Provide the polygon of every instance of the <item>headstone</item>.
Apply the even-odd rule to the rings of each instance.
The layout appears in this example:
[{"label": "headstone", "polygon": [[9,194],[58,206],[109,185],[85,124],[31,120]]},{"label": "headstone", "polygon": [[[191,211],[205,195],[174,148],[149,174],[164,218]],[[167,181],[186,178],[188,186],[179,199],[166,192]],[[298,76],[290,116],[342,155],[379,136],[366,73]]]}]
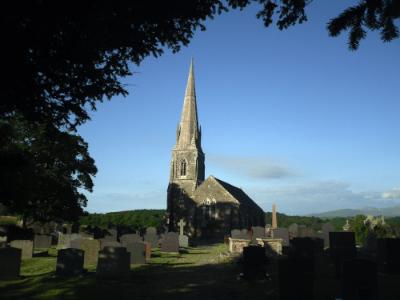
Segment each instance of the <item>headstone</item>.
[{"label": "headstone", "polygon": [[79,233],[82,238],[90,239],[94,239],[94,234],[89,233],[84,231],[82,231]]},{"label": "headstone", "polygon": [[63,249],[70,248],[71,246],[71,241],[72,241],[81,237],[80,235],[75,233],[71,234],[67,234],[59,233],[58,240],[57,249]]},{"label": "headstone", "polygon": [[184,227],[186,224],[183,219],[180,219],[179,224],[178,222],[179,229],[180,231],[179,230],[179,235],[184,235]]},{"label": "headstone", "polygon": [[101,250],[102,250],[106,247],[122,247],[122,244],[116,241],[115,241],[108,239],[99,239],[100,243]]},{"label": "headstone", "polygon": [[34,248],[45,249],[50,248],[51,246],[52,237],[49,235],[35,235],[34,238]]},{"label": "headstone", "polygon": [[137,242],[141,242],[143,241],[142,237],[138,234],[134,233],[136,234],[125,234],[120,237],[120,241],[123,246],[124,246],[130,243]]},{"label": "headstone", "polygon": [[57,262],[56,267],[56,275],[65,276],[73,276],[78,275],[83,273],[84,257],[84,251],[79,249],[68,248],[70,249],[62,249],[58,250]]},{"label": "headstone", "polygon": [[377,266],[374,262],[362,259],[354,259],[352,260],[348,260],[343,262],[342,277],[342,300],[378,300],[378,285]]},{"label": "headstone", "polygon": [[274,228],[276,229],[272,229],[272,233],[271,237],[274,239],[281,239],[283,240],[282,245],[285,246],[289,246],[289,231],[285,228]]},{"label": "headstone", "polygon": [[0,248],[0,279],[15,279],[19,277],[20,271],[22,252],[22,250],[18,248],[8,247],[6,248]]},{"label": "headstone", "polygon": [[299,225],[295,223],[291,224],[288,228],[289,234],[289,238],[293,238],[298,237],[298,229]]},{"label": "headstone", "polygon": [[97,265],[100,248],[100,241],[92,239],[83,239],[80,246],[81,248],[84,252],[84,266],[86,267],[92,265]]},{"label": "headstone", "polygon": [[250,242],[250,240],[246,239],[237,239],[229,238],[229,252],[235,254],[241,254],[243,251],[244,247],[245,247],[249,246]]},{"label": "headstone", "polygon": [[189,246],[189,240],[188,236],[184,235],[179,235],[179,247],[184,248],[188,248]]},{"label": "headstone", "polygon": [[377,252],[378,242],[378,241],[377,237],[375,233],[370,231],[367,235],[364,242],[364,249],[367,253],[374,254]]},{"label": "headstone", "polygon": [[341,275],[342,265],[344,261],[355,258],[356,254],[356,250],[355,237],[354,232],[347,231],[349,232],[329,232],[330,254],[334,261],[336,270],[336,276],[338,279]]},{"label": "headstone", "polygon": [[329,248],[329,234],[330,232],[334,232],[334,226],[329,223],[324,223],[322,226],[322,231],[324,242],[324,246],[325,248]]},{"label": "headstone", "polygon": [[304,225],[299,225],[298,230],[298,237],[305,237],[314,238],[316,236],[315,231],[311,228],[309,228]]},{"label": "headstone", "polygon": [[282,239],[276,239],[269,238],[265,239],[259,239],[257,240],[259,244],[263,246],[268,257],[274,257],[282,255],[282,251],[283,247],[282,245],[283,241]]},{"label": "headstone", "polygon": [[5,234],[4,236],[0,235],[0,243],[5,242],[7,242],[7,237]]},{"label": "headstone", "polygon": [[264,248],[258,245],[252,245],[243,248],[243,272],[244,278],[249,279],[256,279],[265,278],[266,274],[266,264],[267,260],[266,255]]},{"label": "headstone", "polygon": [[146,247],[145,246],[146,256],[146,262],[150,261],[151,255],[151,250],[152,248],[151,243],[148,242],[144,242]]},{"label": "headstone", "polygon": [[32,258],[33,252],[33,242],[30,240],[13,240],[15,241],[11,241],[10,246],[16,248],[23,250],[22,251],[22,259],[25,259]]},{"label": "headstone", "polygon": [[321,239],[304,237],[306,238],[295,238],[290,241],[292,248],[292,253],[291,251],[292,256],[300,258],[311,259],[315,259],[313,258],[317,255],[322,254],[323,250],[323,240]]},{"label": "headstone", "polygon": [[120,247],[107,247],[99,252],[99,257],[96,272],[98,276],[103,277],[124,277],[130,275],[130,256],[129,252],[127,252],[126,248]]},{"label": "headstone", "polygon": [[154,227],[148,227],[144,236],[144,239],[145,241],[150,243],[152,248],[154,248],[158,247],[158,243],[159,237],[157,233],[157,229]]},{"label": "headstone", "polygon": [[254,240],[258,238],[264,238],[266,237],[265,232],[265,228],[260,226],[256,226],[252,227],[252,239]]},{"label": "headstone", "polygon": [[106,240],[113,241],[117,241],[118,234],[116,229],[107,229],[106,231],[103,239]]},{"label": "headstone", "polygon": [[145,264],[146,262],[146,244],[143,242],[131,242],[133,243],[129,243],[126,245],[126,249],[130,254],[130,264]]},{"label": "headstone", "polygon": [[399,238],[393,239],[395,238],[385,238],[383,239],[378,239],[378,245],[377,258],[381,271],[388,274],[400,275],[400,240]]},{"label": "headstone", "polygon": [[278,299],[281,300],[310,300],[314,299],[314,276],[313,269],[314,271],[313,262],[311,259],[301,258],[287,258],[283,259],[278,259]]},{"label": "headstone", "polygon": [[239,239],[241,235],[241,231],[238,229],[235,229],[231,230],[231,238],[234,239]]},{"label": "headstone", "polygon": [[179,252],[179,237],[177,233],[173,232],[169,232],[164,235],[164,236],[161,243],[161,247],[160,251],[163,252]]}]

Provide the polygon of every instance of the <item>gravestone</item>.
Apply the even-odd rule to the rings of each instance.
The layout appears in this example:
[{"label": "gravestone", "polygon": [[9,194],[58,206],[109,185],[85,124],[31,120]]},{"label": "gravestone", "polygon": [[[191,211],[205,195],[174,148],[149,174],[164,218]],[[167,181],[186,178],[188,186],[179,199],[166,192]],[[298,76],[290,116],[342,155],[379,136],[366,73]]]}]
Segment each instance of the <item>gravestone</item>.
[{"label": "gravestone", "polygon": [[6,248],[0,248],[0,279],[16,279],[19,277],[20,271],[21,262],[22,254],[22,250],[18,248],[8,247]]},{"label": "gravestone", "polygon": [[70,242],[70,248],[79,249],[81,249],[81,243],[83,239],[84,238],[77,238],[79,239],[75,239]]},{"label": "gravestone", "polygon": [[329,234],[330,232],[334,232],[334,226],[329,223],[324,223],[322,226],[322,231],[324,242],[324,246],[325,248],[329,248]]},{"label": "gravestone", "polygon": [[378,239],[378,244],[377,259],[381,271],[388,274],[400,275],[400,238],[393,239],[395,238],[385,238],[383,239]]},{"label": "gravestone", "polygon": [[298,229],[299,225],[295,223],[291,224],[288,228],[289,234],[289,238],[293,238],[298,237]]},{"label": "gravestone", "polygon": [[122,247],[122,244],[116,241],[115,241],[108,239],[99,239],[100,243],[101,250],[102,250],[106,247]]},{"label": "gravestone", "polygon": [[283,240],[281,239],[276,239],[269,238],[265,239],[258,239],[259,243],[264,247],[266,254],[269,257],[274,257],[282,255],[282,251],[283,247],[282,244]]},{"label": "gravestone", "polygon": [[377,266],[374,262],[363,259],[354,259],[352,260],[348,260],[343,262],[342,271],[342,300],[378,300],[378,281]]},{"label": "gravestone", "polygon": [[289,231],[285,228],[276,228],[271,230],[272,234],[271,237],[274,239],[282,239],[282,245],[285,246],[289,246]]},{"label": "gravestone", "polygon": [[129,252],[130,256],[130,264],[145,264],[146,262],[146,244],[143,242],[131,242],[126,245],[126,250]]},{"label": "gravestone", "polygon": [[378,240],[376,234],[373,232],[368,232],[364,242],[364,250],[368,253],[373,254],[377,252],[377,246]]},{"label": "gravestone", "polygon": [[330,251],[330,255],[334,261],[336,270],[336,277],[339,278],[341,274],[342,265],[344,261],[355,258],[356,254],[356,250],[355,237],[354,232],[346,231],[348,232],[330,232],[329,235]]},{"label": "gravestone", "polygon": [[152,248],[150,243],[148,242],[144,242],[145,244],[146,258],[146,262],[150,261],[151,255],[151,250]]},{"label": "gravestone", "polygon": [[266,237],[265,232],[265,228],[263,227],[258,226],[254,226],[253,228],[252,226],[252,242],[255,242],[257,238],[264,238]]},{"label": "gravestone", "polygon": [[118,233],[116,229],[107,229],[103,238],[105,240],[113,241],[117,241]]},{"label": "gravestone", "polygon": [[83,239],[80,246],[81,248],[84,252],[84,266],[86,267],[92,265],[97,265],[100,248],[100,241],[92,239]]},{"label": "gravestone", "polygon": [[58,250],[57,260],[56,267],[56,275],[65,276],[73,276],[78,275],[83,273],[84,257],[84,251],[79,249],[67,248],[69,249],[62,249]]},{"label": "gravestone", "polygon": [[238,254],[242,254],[244,247],[245,247],[249,246],[250,242],[250,240],[238,239],[228,238],[229,252],[231,253]]},{"label": "gravestone", "polygon": [[178,225],[180,229],[179,238],[179,246],[182,247],[187,248],[189,245],[188,236],[184,235],[184,227],[186,224],[183,219],[180,219]]},{"label": "gravestone", "polygon": [[290,243],[292,247],[291,255],[295,257],[310,259],[315,259],[313,258],[317,255],[322,254],[323,250],[323,239],[303,237],[305,238],[293,238],[290,242]]},{"label": "gravestone", "polygon": [[34,238],[34,248],[44,249],[52,247],[51,246],[52,237],[49,235],[35,235]]},{"label": "gravestone", "polygon": [[158,247],[158,243],[159,237],[157,233],[157,229],[154,227],[148,227],[144,236],[144,240],[149,243],[150,243],[152,248],[154,248]]},{"label": "gravestone", "polygon": [[231,231],[231,238],[234,239],[239,239],[239,238],[241,235],[241,231],[238,229],[234,229],[232,230]]},{"label": "gravestone", "polygon": [[266,266],[267,260],[265,251],[263,247],[258,245],[251,245],[243,248],[243,275],[245,279],[258,279],[265,278],[266,274]]},{"label": "gravestone", "polygon": [[125,234],[120,237],[120,241],[123,246],[124,246],[130,243],[137,242],[141,242],[143,241],[142,237],[138,234],[134,233],[135,234]]},{"label": "gravestone", "polygon": [[4,236],[0,235],[0,243],[5,242],[7,242],[7,237],[5,234]]},{"label": "gravestone", "polygon": [[71,241],[80,238],[80,235],[75,233],[71,234],[67,234],[59,233],[58,238],[57,250],[58,249],[63,249],[70,248],[71,246]]},{"label": "gravestone", "polygon": [[21,249],[22,251],[22,259],[25,259],[32,258],[33,254],[33,242],[30,240],[13,240],[15,241],[11,241],[10,246],[16,248]]},{"label": "gravestone", "polygon": [[122,277],[129,276],[130,272],[130,255],[124,247],[106,247],[99,252],[99,257],[96,272],[98,276],[103,277]]},{"label": "gravestone", "polygon": [[301,258],[287,258],[283,259],[278,259],[278,300],[310,300],[314,299],[314,271],[313,262],[311,259]]},{"label": "gravestone", "polygon": [[179,251],[179,237],[177,233],[173,232],[169,232],[165,234],[161,242],[161,247],[160,251],[163,252],[173,252],[178,253]]}]

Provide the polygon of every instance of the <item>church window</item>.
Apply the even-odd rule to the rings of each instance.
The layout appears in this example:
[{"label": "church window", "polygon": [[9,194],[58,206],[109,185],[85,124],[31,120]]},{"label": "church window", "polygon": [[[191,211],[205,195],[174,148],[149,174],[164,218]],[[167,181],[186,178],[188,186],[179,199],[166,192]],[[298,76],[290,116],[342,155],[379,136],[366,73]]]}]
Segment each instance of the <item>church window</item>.
[{"label": "church window", "polygon": [[187,165],[185,160],[183,160],[181,161],[180,174],[182,176],[186,176],[187,169]]}]

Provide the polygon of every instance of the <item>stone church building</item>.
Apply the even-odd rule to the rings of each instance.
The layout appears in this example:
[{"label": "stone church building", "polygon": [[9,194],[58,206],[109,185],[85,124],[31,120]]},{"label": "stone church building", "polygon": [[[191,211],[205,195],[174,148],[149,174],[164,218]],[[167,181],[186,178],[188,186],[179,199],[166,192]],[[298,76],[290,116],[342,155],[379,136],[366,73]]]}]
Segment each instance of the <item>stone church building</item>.
[{"label": "stone church building", "polygon": [[201,129],[198,123],[198,119],[193,66],[193,62],[191,62],[185,94],[181,119],[176,132],[176,143],[172,151],[172,156],[170,168],[170,176],[167,199],[167,210],[168,226],[170,231],[177,231],[179,219],[183,219],[186,224],[184,232],[190,236],[217,237],[229,234],[232,229],[248,228],[252,226],[264,226],[264,212],[243,190],[213,176],[205,177],[205,156],[201,146]]}]

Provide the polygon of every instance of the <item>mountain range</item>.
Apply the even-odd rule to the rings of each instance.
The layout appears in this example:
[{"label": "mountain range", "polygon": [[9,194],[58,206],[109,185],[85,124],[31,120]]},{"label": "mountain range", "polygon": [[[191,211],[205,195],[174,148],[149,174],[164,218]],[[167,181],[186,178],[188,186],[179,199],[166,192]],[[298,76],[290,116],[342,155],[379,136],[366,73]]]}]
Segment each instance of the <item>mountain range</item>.
[{"label": "mountain range", "polygon": [[363,215],[369,215],[378,216],[382,215],[386,217],[393,217],[400,216],[400,206],[396,206],[392,207],[387,207],[383,208],[369,207],[358,209],[343,209],[335,210],[319,213],[312,213],[307,216],[313,216],[321,218],[344,217],[351,217],[362,214]]}]

